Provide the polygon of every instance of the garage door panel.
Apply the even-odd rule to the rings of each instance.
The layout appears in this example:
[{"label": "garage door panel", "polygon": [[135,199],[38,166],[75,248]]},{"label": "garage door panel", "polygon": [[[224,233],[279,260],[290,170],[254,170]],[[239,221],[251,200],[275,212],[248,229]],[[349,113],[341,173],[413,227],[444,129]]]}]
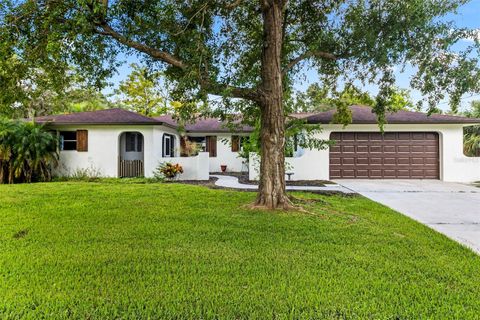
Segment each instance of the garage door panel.
[{"label": "garage door panel", "polygon": [[369,158],[367,157],[360,157],[356,158],[356,164],[359,165],[368,165],[369,163]]},{"label": "garage door panel", "polygon": [[438,153],[439,149],[438,146],[425,146],[425,152],[432,153]]},{"label": "garage door panel", "polygon": [[370,170],[370,178],[382,178],[382,170],[378,170],[374,169],[375,170]]},{"label": "garage door panel", "polygon": [[338,145],[334,145],[330,147],[330,153],[340,153],[341,151],[341,147]]},{"label": "garage door panel", "polygon": [[383,136],[381,134],[375,133],[369,133],[369,141],[373,142],[376,141],[383,141]]},{"label": "garage door panel", "polygon": [[369,178],[369,170],[367,169],[357,169],[356,172],[356,177],[361,178]]},{"label": "garage door panel", "polygon": [[341,170],[341,174],[347,178],[355,178],[355,170],[351,169],[352,170],[345,169],[347,170]]},{"label": "garage door panel", "polygon": [[418,145],[412,145],[410,149],[411,151],[411,153],[419,153],[423,154],[425,150],[424,146]]},{"label": "garage door panel", "polygon": [[424,158],[411,158],[411,164],[414,165],[420,165],[424,166],[425,164]]},{"label": "garage door panel", "polygon": [[434,141],[437,146],[438,144],[438,134],[436,133],[425,133],[425,135],[424,139],[427,140]]},{"label": "garage door panel", "polygon": [[351,145],[342,145],[341,150],[344,153],[355,153],[355,146]]},{"label": "garage door panel", "polygon": [[355,138],[355,133],[342,133],[342,137],[341,135],[343,141],[353,141],[357,140]]},{"label": "garage door panel", "polygon": [[369,147],[369,152],[372,153],[383,153],[383,149],[382,146],[373,146],[373,145]]},{"label": "garage door panel", "polygon": [[397,146],[397,152],[400,153],[410,153],[410,146],[406,145],[408,146]]},{"label": "garage door panel", "polygon": [[384,170],[383,171],[383,178],[390,179],[396,178],[397,177],[396,172],[396,170],[394,169],[386,169]]},{"label": "garage door panel", "polygon": [[410,178],[410,170],[406,169],[400,169],[398,170],[397,171],[397,176],[401,178]]},{"label": "garage door panel", "polygon": [[378,179],[382,178],[399,179],[413,178],[424,179],[439,179],[439,138],[437,133],[423,132],[389,132],[384,134],[373,132],[344,132],[340,133],[332,133],[331,139],[337,138],[337,145],[330,147],[330,178],[363,178]]},{"label": "garage door panel", "polygon": [[356,133],[355,137],[355,141],[370,141],[370,134],[368,133]]},{"label": "garage door panel", "polygon": [[368,153],[369,151],[369,150],[368,146],[365,146],[359,145],[357,146],[356,147],[356,152],[359,153]]},{"label": "garage door panel", "polygon": [[425,133],[412,133],[411,135],[411,139],[414,140],[422,140],[420,141],[426,140],[425,137]]},{"label": "garage door panel", "polygon": [[396,140],[397,140],[397,134],[395,133],[387,132],[389,133],[385,133],[383,137],[383,140],[387,141]]},{"label": "garage door panel", "polygon": [[330,161],[329,161],[331,165],[340,165],[341,163],[341,158],[336,158],[330,157]]},{"label": "garage door panel", "polygon": [[438,169],[434,169],[436,170],[425,170],[425,175],[427,179],[437,179],[437,175]]},{"label": "garage door panel", "polygon": [[405,132],[401,132],[397,133],[397,140],[411,140],[411,133]]},{"label": "garage door panel", "polygon": [[383,152],[386,153],[396,153],[396,146],[392,145],[386,145],[384,146],[383,147]]}]

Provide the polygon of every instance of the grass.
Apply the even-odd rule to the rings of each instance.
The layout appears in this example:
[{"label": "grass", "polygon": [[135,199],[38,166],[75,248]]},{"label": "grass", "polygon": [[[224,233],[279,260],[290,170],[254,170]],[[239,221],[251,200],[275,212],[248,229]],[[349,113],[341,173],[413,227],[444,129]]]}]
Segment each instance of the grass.
[{"label": "grass", "polygon": [[241,207],[251,201],[256,194],[210,189],[204,187],[174,184],[59,183],[0,186],[0,319],[33,318],[71,318],[94,319],[125,318],[259,319],[338,318],[342,319],[477,318],[480,313],[480,258],[467,249],[439,234],[401,215],[361,197],[322,196],[304,193],[296,194],[310,213],[273,213],[247,210]]}]

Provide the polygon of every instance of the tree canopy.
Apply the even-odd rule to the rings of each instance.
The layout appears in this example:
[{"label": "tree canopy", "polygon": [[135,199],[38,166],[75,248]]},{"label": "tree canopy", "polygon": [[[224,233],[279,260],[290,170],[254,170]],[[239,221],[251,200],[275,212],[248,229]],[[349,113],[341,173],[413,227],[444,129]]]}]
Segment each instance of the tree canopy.
[{"label": "tree canopy", "polygon": [[[416,73],[411,80],[411,88],[421,92],[429,109],[434,110],[437,102],[449,96],[452,109],[456,109],[463,93],[479,91],[478,51],[480,46],[477,31],[458,27],[444,17],[469,0],[405,0],[401,1],[379,0],[329,0],[321,1],[265,0],[254,1],[236,0],[179,1],[173,0],[151,1],[123,0],[39,0],[0,0],[0,36],[5,39],[3,47],[7,55],[14,51],[27,65],[42,66],[54,83],[60,83],[68,68],[76,66],[84,79],[100,87],[118,66],[117,54],[138,55],[151,70],[161,70],[173,85],[173,100],[209,102],[209,95],[222,96],[225,108],[238,108],[245,116],[260,117],[262,152],[259,194],[256,203],[270,207],[288,207],[284,177],[283,151],[285,144],[285,98],[291,96],[293,85],[307,68],[316,70],[322,83],[335,88],[340,81],[348,85],[356,83],[376,85],[378,89],[374,109],[380,124],[385,122],[384,115],[392,96],[398,67],[415,66]],[[477,40],[460,52],[453,49],[455,44],[466,38]],[[345,113],[345,106],[339,105],[339,113]]]},{"label": "tree canopy", "polygon": [[[263,24],[261,6],[272,1],[148,1],[142,2],[130,0],[114,1],[83,0],[79,1],[16,1],[2,0],[0,15],[2,22],[2,35],[8,50],[14,50],[32,65],[42,65],[56,83],[62,81],[64,72],[72,64],[81,66],[81,72],[94,84],[100,85],[117,66],[116,53],[138,54],[154,68],[164,69],[168,77],[176,82],[178,93],[197,98],[212,94],[254,100],[260,79]],[[434,109],[435,103],[449,94],[453,105],[457,104],[462,94],[478,90],[478,42],[461,52],[452,51],[452,46],[462,39],[476,37],[475,30],[456,28],[454,23],[439,19],[469,1],[463,0],[409,1],[336,1],[282,1],[283,18],[282,73],[287,79],[284,85],[287,92],[305,63],[318,71],[322,80],[332,84],[337,80],[371,82],[381,87],[380,96],[386,95],[395,78],[394,66],[412,64],[418,68],[418,72],[412,79],[411,86],[423,93],[429,106]],[[379,103],[378,112],[385,107]]]},{"label": "tree canopy", "polygon": [[[353,85],[346,86],[339,92],[332,91],[334,90],[326,86],[322,86],[318,83],[313,83],[303,92],[298,92],[293,99],[292,106],[292,112],[320,112],[335,109],[339,103],[349,106],[352,105],[362,105],[374,107],[376,103],[375,97],[366,91],[364,91]],[[387,111],[395,111],[415,108],[408,90],[393,87],[387,105]]]},{"label": "tree canopy", "polygon": [[141,67],[136,64],[131,64],[132,70],[127,79],[121,82],[117,91],[120,96],[119,102],[128,109],[147,116],[161,115],[167,113],[168,107],[166,95],[162,95],[161,90],[163,86],[160,82],[161,78],[161,74],[158,72],[151,72],[145,67]]},{"label": "tree canopy", "polygon": [[56,78],[40,65],[36,66],[30,66],[29,63],[17,54],[8,54],[1,56],[0,65],[0,116],[10,118],[23,118],[69,112],[89,111],[108,108],[111,104],[105,95],[99,90],[89,86],[82,82],[75,70],[70,69],[66,70],[66,74],[61,75]]}]

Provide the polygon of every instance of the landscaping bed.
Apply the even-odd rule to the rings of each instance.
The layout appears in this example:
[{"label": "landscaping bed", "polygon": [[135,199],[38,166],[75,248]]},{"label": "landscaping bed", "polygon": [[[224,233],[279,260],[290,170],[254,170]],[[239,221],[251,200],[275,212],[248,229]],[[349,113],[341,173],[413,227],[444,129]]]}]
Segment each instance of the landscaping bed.
[{"label": "landscaping bed", "polygon": [[[315,186],[322,187],[329,184],[334,184],[336,183],[326,180],[297,180],[295,181],[286,179],[286,185],[291,186]],[[225,173],[222,172],[218,173],[211,173],[214,175],[222,175],[233,176],[238,177],[239,181],[239,183],[244,184],[254,185],[258,185],[258,181],[255,181],[249,180],[248,173],[242,172],[244,173],[232,172],[227,172]]]}]

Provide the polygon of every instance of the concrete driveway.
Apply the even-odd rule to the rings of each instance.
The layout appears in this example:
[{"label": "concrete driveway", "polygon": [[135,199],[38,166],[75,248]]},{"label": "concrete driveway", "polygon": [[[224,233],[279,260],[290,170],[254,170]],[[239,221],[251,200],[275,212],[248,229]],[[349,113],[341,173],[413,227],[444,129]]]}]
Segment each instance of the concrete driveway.
[{"label": "concrete driveway", "polygon": [[337,183],[358,193],[374,201],[378,202],[420,222],[445,235],[469,247],[480,254],[480,188],[464,184],[444,182],[436,180],[338,180]]}]

